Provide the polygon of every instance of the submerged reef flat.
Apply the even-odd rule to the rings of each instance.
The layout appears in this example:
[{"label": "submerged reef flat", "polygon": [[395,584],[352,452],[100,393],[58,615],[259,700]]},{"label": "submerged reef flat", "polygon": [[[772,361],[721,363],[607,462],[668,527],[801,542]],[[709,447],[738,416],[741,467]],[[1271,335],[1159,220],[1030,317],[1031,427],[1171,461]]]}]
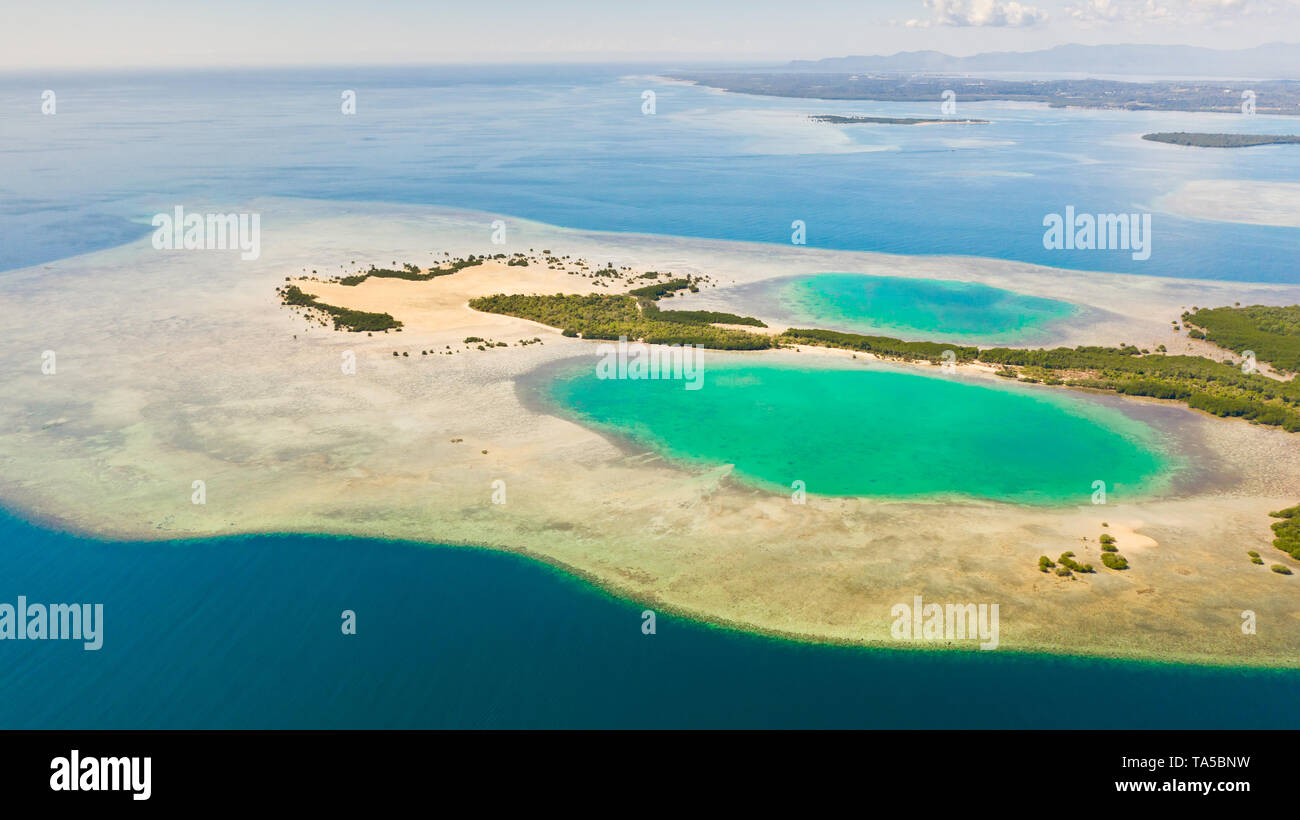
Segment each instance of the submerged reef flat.
[{"label": "submerged reef flat", "polygon": [[[35,521],[110,538],[155,539],[271,531],[332,533],[478,545],[530,555],[646,605],[740,628],[806,640],[891,647],[974,649],[894,640],[891,611],[899,602],[993,602],[1001,606],[999,651],[1030,651],[1259,666],[1296,666],[1300,657],[1294,577],[1271,571],[1267,564],[1296,564],[1273,547],[1272,513],[1300,501],[1300,438],[1280,428],[1212,416],[1168,401],[1043,384],[1015,384],[1016,391],[1095,403],[1151,430],[1154,445],[1183,464],[1158,492],[1132,495],[1115,486],[1100,504],[1092,481],[1046,506],[979,498],[835,495],[755,485],[719,458],[685,461],[613,431],[567,416],[537,397],[563,367],[597,361],[600,344],[537,320],[472,309],[470,301],[495,295],[622,294],[682,277],[696,285],[653,301],[659,310],[695,314],[680,326],[723,328],[772,338],[767,349],[703,352],[703,391],[730,367],[894,369],[1001,390],[1008,386],[1003,365],[974,361],[894,363],[865,350],[777,339],[789,327],[746,304],[744,287],[778,277],[831,271],[972,282],[1084,306],[1091,312],[1053,324],[1044,346],[1118,345],[1221,358],[1225,350],[1170,326],[1193,306],[1296,304],[1297,287],[1091,274],[988,259],[894,256],[783,246],[576,231],[496,215],[425,207],[264,199],[253,207],[276,216],[276,233],[257,261],[222,252],[160,253],[147,241],[9,273],[10,332],[4,335],[4,398],[14,420],[0,435],[0,500]],[[311,305],[285,305],[275,293],[289,284],[336,309],[391,316],[394,324],[370,330],[338,328]],[[1040,572],[1039,557],[1065,554],[1092,573]],[[1101,533],[1114,537],[1127,569],[1103,566]],[[499,255],[443,276],[423,275],[458,258]],[[1246,608],[1271,627],[1246,636],[1240,626]],[[509,222],[509,243],[490,243],[495,219]],[[370,269],[401,272],[414,265],[412,277],[364,275]],[[863,418],[862,426],[887,442],[890,431]],[[58,368],[43,373],[44,351],[54,352]],[[1248,549],[1270,559],[1262,567],[1242,557]],[[961,436],[961,429],[935,429],[933,436]]]}]

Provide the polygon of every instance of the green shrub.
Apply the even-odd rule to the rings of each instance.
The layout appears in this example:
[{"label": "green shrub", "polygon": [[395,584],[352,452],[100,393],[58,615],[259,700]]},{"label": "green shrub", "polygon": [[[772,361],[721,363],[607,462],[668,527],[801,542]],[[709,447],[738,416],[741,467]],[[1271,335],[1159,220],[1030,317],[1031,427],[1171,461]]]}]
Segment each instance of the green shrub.
[{"label": "green shrub", "polygon": [[1272,544],[1277,548],[1292,555],[1300,548],[1300,504],[1293,507],[1270,513],[1271,517],[1283,519],[1271,526],[1276,536]]},{"label": "green shrub", "polygon": [[628,296],[645,298],[653,301],[665,296],[669,296],[675,291],[687,289],[692,285],[691,279],[681,278],[675,278],[665,282],[646,286],[628,291]]},{"label": "green shrub", "polygon": [[1128,562],[1124,557],[1117,554],[1108,552],[1102,555],[1102,562],[1108,568],[1116,570],[1124,570],[1128,569]]},{"label": "green shrub", "polygon": [[1284,565],[1280,564],[1275,564],[1271,566],[1271,570],[1276,573],[1284,575],[1291,575],[1292,571]]},{"label": "green shrub", "polygon": [[889,337],[864,335],[817,329],[792,329],[788,330],[779,337],[784,342],[795,344],[806,344],[868,352],[883,356],[889,356],[910,360],[943,361],[943,352],[951,349],[957,362],[973,361],[978,352],[977,348],[950,344],[930,342],[908,342]]},{"label": "green shrub", "polygon": [[296,306],[326,314],[332,317],[335,330],[345,330],[353,332],[400,329],[403,324],[387,313],[374,313],[339,307],[320,302],[313,294],[306,293],[293,284],[279,289],[283,304]]},{"label": "green shrub", "polygon": [[1071,551],[1066,551],[1058,558],[1058,562],[1070,570],[1080,573],[1091,573],[1096,572],[1090,564],[1080,564],[1073,559],[1075,554]]},{"label": "green shrub", "polygon": [[469,305],[472,309],[524,318],[561,329],[564,336],[603,340],[615,340],[621,337],[652,344],[693,344],[715,349],[758,350],[772,347],[772,340],[767,336],[736,329],[720,328],[707,324],[682,323],[656,320],[657,312],[643,313],[636,299],[625,294],[557,295],[498,295],[470,299]]},{"label": "green shrub", "polygon": [[755,318],[730,313],[711,311],[692,311],[680,310],[664,311],[660,309],[652,302],[647,301],[642,304],[642,312],[647,319],[685,324],[725,324],[742,325],[758,327],[768,327],[765,323]]},{"label": "green shrub", "polygon": [[468,267],[480,265],[485,261],[485,257],[476,257],[471,255],[463,259],[453,261],[443,268],[431,268],[425,273],[421,274],[418,267],[409,263],[405,264],[401,270],[377,268],[373,266],[364,273],[342,277],[336,280],[338,284],[349,286],[355,286],[369,278],[395,278],[412,281],[425,281],[441,276],[449,275]]}]

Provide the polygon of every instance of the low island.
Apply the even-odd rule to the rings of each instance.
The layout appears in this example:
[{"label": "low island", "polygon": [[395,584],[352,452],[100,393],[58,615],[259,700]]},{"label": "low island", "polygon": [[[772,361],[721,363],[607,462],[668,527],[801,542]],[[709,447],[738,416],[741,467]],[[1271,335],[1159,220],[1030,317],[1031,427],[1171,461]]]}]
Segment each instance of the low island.
[{"label": "low island", "polygon": [[1217,133],[1171,132],[1159,132],[1142,135],[1144,140],[1185,146],[1231,148],[1281,144],[1300,144],[1300,135],[1269,135]]},{"label": "low island", "polygon": [[[147,242],[55,265],[79,277],[84,292],[69,300],[64,277],[35,272],[15,295],[7,354],[19,362],[37,337],[59,352],[57,376],[16,367],[8,384],[14,422],[0,441],[6,502],[61,529],[117,538],[162,540],[256,532],[316,532],[514,550],[593,581],[644,608],[801,640],[892,647],[890,606],[914,598],[1002,603],[1002,650],[1290,668],[1300,663],[1300,633],[1276,628],[1243,637],[1239,613],[1247,606],[1265,623],[1287,623],[1295,610],[1300,459],[1294,323],[1300,286],[1092,274],[991,259],[900,256],[752,243],[584,232],[513,219],[510,243],[489,243],[492,214],[428,208],[279,202],[283,234],[253,265],[239,266],[220,254],[160,255]],[[1080,307],[1027,345],[824,323],[768,299],[773,281],[829,271],[908,280],[977,282]],[[700,379],[600,380],[602,362],[644,352],[611,338],[709,347],[688,359]],[[192,504],[193,481],[207,483],[207,504]],[[959,468],[924,470],[954,456]]]}]

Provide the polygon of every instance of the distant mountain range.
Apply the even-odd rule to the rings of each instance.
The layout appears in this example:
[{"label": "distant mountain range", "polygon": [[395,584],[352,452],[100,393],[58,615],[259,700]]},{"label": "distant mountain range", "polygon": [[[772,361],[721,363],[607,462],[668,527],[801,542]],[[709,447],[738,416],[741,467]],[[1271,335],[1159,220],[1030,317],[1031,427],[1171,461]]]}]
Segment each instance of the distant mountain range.
[{"label": "distant mountain range", "polygon": [[1141,75],[1284,79],[1300,78],[1300,45],[1278,42],[1237,50],[1221,50],[1191,46],[1123,44],[1094,46],[1071,44],[1033,52],[992,52],[963,57],[956,57],[935,51],[900,52],[889,56],[854,56],[790,62],[788,69],[797,71],[846,72],[976,73],[981,72],[1076,73],[1120,75]]}]

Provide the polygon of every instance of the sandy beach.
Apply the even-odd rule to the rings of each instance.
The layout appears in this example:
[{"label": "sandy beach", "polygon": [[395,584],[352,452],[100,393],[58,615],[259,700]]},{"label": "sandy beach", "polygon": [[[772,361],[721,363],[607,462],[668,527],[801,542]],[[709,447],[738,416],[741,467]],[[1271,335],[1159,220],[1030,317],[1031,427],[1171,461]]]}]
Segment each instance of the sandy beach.
[{"label": "sandy beach", "polygon": [[[269,531],[327,532],[490,547],[529,554],[652,607],[740,628],[809,640],[913,648],[890,640],[890,607],[903,600],[1000,603],[1001,649],[1222,664],[1300,666],[1300,581],[1251,564],[1245,551],[1294,565],[1271,546],[1268,511],[1300,502],[1300,437],[1279,430],[1213,418],[1171,404],[1111,397],[1195,454],[1199,477],[1170,495],[1140,503],[1033,508],[990,502],[929,502],[811,496],[804,506],[732,480],[729,467],[689,470],[552,414],[527,399],[529,380],[558,361],[592,355],[594,345],[532,322],[470,310],[467,299],[494,293],[603,292],[571,273],[495,262],[423,283],[375,278],[352,287],[316,281],[302,286],[327,303],[391,313],[405,324],[400,333],[346,333],[323,327],[280,305],[274,290],[288,278],[337,275],[375,264],[436,264],[444,255],[553,252],[631,268],[708,276],[715,284],[671,307],[746,311],[728,301],[727,288],[779,277],[832,271],[969,281],[1081,304],[1087,312],[1054,328],[1052,345],[1128,343],[1180,353],[1215,349],[1171,332],[1170,322],[1191,306],[1300,303],[1300,287],[1083,273],[991,259],[893,256],[773,245],[566,230],[504,216],[424,207],[270,199],[240,205],[265,216],[261,259],[243,262],[235,252],[156,252],[147,238],[122,247],[9,273],[2,389],[11,420],[0,435],[0,503],[52,526],[116,539],[161,539]],[[1134,568],[1070,581],[1036,571],[1037,556],[1071,550],[1099,567],[1101,522],[1108,523]],[[807,349],[719,355],[844,362],[848,353]],[[464,343],[472,335],[509,344],[481,351]],[[507,244],[490,243],[495,218],[508,223]],[[1242,634],[1242,611],[1257,613],[1258,634]],[[45,350],[58,354],[55,375],[40,371]],[[508,503],[492,504],[493,482],[508,486]],[[205,482],[206,504],[191,504],[194,481]],[[974,368],[962,378],[995,378]],[[885,366],[860,357],[853,366]]]}]

